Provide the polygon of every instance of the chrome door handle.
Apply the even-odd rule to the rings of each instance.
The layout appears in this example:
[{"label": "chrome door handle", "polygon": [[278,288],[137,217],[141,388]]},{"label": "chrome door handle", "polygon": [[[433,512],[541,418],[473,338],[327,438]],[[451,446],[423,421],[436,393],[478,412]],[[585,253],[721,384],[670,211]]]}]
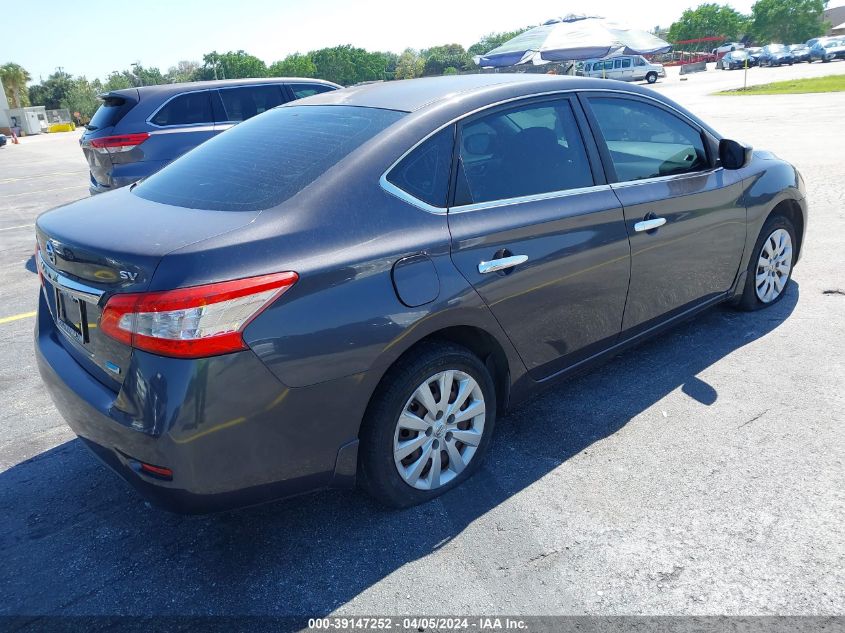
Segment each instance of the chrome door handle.
[{"label": "chrome door handle", "polygon": [[654,230],[666,224],[667,220],[661,217],[648,219],[635,223],[634,228],[636,232],[641,232]]},{"label": "chrome door handle", "polygon": [[528,259],[528,255],[514,255],[512,256],[504,257],[488,261],[483,261],[478,264],[478,269],[479,273],[483,274],[505,270],[526,262]]}]

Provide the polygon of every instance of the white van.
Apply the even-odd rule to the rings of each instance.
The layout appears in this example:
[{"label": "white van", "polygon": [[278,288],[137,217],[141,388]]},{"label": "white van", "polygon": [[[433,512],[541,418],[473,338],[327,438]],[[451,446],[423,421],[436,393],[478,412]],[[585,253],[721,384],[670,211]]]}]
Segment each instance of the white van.
[{"label": "white van", "polygon": [[589,77],[605,78],[626,81],[638,81],[645,80],[652,85],[657,79],[666,77],[665,69],[662,64],[655,64],[651,63],[643,57],[638,55],[623,55],[609,58],[589,60],[583,61],[583,67],[577,70],[576,74]]}]

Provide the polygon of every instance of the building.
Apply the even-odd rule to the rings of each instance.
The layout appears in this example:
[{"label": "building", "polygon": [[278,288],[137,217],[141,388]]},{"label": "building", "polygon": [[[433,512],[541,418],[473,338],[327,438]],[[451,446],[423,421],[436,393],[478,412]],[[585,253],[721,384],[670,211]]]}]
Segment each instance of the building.
[{"label": "building", "polygon": [[842,28],[843,23],[845,23],[845,5],[844,5],[826,9],[824,12],[824,19],[830,23],[831,27],[828,32],[828,34],[832,34],[837,30]]},{"label": "building", "polygon": [[0,133],[8,135],[11,133],[11,118],[9,104],[4,90],[0,87]]}]

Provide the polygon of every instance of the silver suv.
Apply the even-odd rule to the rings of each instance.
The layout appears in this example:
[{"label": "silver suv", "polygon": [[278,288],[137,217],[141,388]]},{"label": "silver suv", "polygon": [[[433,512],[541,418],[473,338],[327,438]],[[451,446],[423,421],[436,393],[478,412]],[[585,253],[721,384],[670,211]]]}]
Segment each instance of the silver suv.
[{"label": "silver suv", "polygon": [[651,84],[655,83],[658,78],[666,78],[666,73],[663,65],[651,63],[640,55],[623,55],[609,58],[586,60],[576,74],[589,77],[613,79],[624,81],[640,81],[644,80]]}]

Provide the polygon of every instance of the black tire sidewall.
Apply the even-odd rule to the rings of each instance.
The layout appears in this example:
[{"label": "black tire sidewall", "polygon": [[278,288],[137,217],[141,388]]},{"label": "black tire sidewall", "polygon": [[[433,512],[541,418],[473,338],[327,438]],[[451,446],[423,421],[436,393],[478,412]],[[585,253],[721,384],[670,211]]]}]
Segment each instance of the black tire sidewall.
[{"label": "black tire sidewall", "polygon": [[[382,504],[397,508],[408,507],[429,501],[459,485],[477,471],[491,444],[496,418],[496,400],[494,384],[489,372],[482,362],[467,349],[457,345],[446,343],[427,345],[420,354],[399,363],[392,368],[381,382],[367,412],[360,434],[359,463],[359,484]],[[409,485],[401,477],[393,460],[393,444],[396,424],[405,405],[415,389],[428,377],[448,369],[455,369],[465,372],[475,379],[484,394],[486,414],[483,435],[475,454],[464,470],[450,482],[432,491],[420,490]]]},{"label": "black tire sidewall", "polygon": [[656,83],[657,79],[657,74],[653,72],[649,72],[646,76],[646,80],[649,84],[653,84]]},{"label": "black tire sidewall", "polygon": [[[774,215],[767,220],[761,230],[755,245],[748,265],[745,284],[742,296],[738,305],[742,309],[751,311],[769,307],[779,303],[787,293],[794,269],[797,246],[796,234],[795,229],[791,221],[783,215]],[[764,244],[770,235],[777,229],[784,229],[789,233],[792,243],[793,255],[789,275],[783,290],[777,298],[768,303],[764,303],[757,297],[755,285],[757,264]]]}]

